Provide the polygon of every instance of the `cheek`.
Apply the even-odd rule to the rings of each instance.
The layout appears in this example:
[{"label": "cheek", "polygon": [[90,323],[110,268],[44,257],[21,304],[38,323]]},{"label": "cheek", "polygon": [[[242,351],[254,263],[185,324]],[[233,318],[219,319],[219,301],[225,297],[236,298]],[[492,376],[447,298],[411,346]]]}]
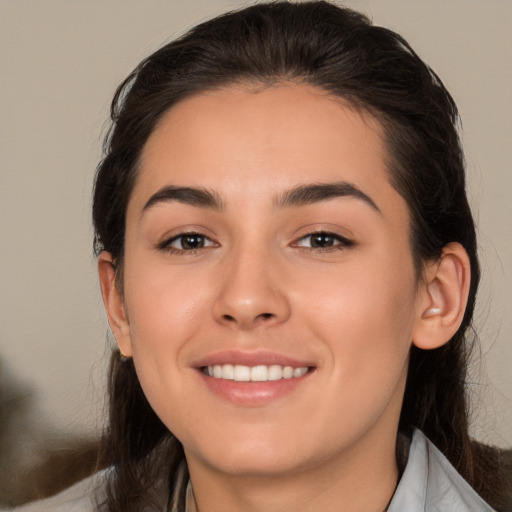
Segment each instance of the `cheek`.
[{"label": "cheek", "polygon": [[147,265],[134,263],[133,267],[137,268],[137,272],[130,273],[128,268],[125,290],[126,301],[134,347],[138,344],[153,345],[175,345],[188,336],[187,332],[194,333],[201,326],[199,319],[205,312],[208,302],[209,290],[205,283],[204,277],[198,272],[191,271],[185,272],[175,267],[152,263]]},{"label": "cheek", "polygon": [[173,411],[178,403],[181,412],[179,416],[186,417],[193,414],[192,402],[184,401],[182,397],[190,395],[186,385],[189,370],[186,364],[189,347],[203,327],[201,320],[205,318],[205,310],[207,302],[205,288],[199,286],[199,279],[193,276],[177,276],[175,272],[163,271],[154,265],[136,267],[143,270],[129,275],[125,281],[125,293],[134,363],[141,386],[151,406],[163,422],[171,429],[175,420]]},{"label": "cheek", "polygon": [[201,326],[199,319],[204,308],[204,299],[198,294],[189,297],[185,294],[181,293],[179,288],[173,287],[170,291],[159,288],[152,288],[149,293],[138,292],[135,300],[128,302],[128,309],[130,321],[130,334],[134,358],[141,360],[152,360],[155,366],[160,366],[164,364],[177,364],[182,350],[186,346],[188,341],[196,335]]},{"label": "cheek", "polygon": [[[125,299],[128,316],[133,358],[139,379],[145,394],[157,414],[165,414],[170,402],[174,403],[184,392],[183,388],[187,370],[186,361],[193,341],[204,326],[208,301],[208,288],[202,286],[197,271],[186,274],[177,271],[175,267],[165,267],[154,261],[149,262],[136,259],[132,252],[132,260],[126,262],[125,283]],[[166,423],[165,417],[160,418]]]},{"label": "cheek", "polygon": [[381,374],[392,368],[396,370],[402,367],[410,347],[415,316],[415,306],[416,288],[412,266],[403,268],[401,272],[394,272],[390,262],[375,260],[372,265],[360,264],[347,265],[346,271],[339,268],[334,271],[316,275],[316,279],[308,282],[307,293],[302,294],[300,316],[304,317],[316,336],[324,342],[332,353],[334,364],[339,364],[348,380],[353,373],[362,372],[368,375],[376,371]]},{"label": "cheek", "polygon": [[379,323],[390,324],[412,314],[415,298],[415,282],[412,269],[402,268],[402,272],[390,270],[390,264],[381,264],[377,261],[370,264],[347,264],[346,268],[340,267],[336,268],[331,271],[317,272],[312,280],[308,275],[301,277],[302,283],[297,282],[297,288],[307,300],[315,313],[329,317],[334,321],[342,315],[345,320],[355,315],[354,322],[364,326],[378,317]]}]

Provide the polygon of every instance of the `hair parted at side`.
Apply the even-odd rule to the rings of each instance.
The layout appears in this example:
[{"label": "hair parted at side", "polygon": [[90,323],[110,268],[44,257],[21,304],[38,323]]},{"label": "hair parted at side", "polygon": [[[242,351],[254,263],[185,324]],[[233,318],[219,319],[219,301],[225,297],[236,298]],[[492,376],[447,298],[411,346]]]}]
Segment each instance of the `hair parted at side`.
[{"label": "hair parted at side", "polygon": [[[294,3],[281,2],[261,3],[202,23],[178,39],[162,47],[139,64],[117,90],[111,108],[112,125],[105,142],[104,157],[98,166],[94,192],[93,216],[96,254],[104,250],[112,254],[121,290],[126,209],[137,174],[139,154],[164,113],[176,103],[193,94],[239,82],[270,84],[282,81],[301,82],[316,86],[373,115],[384,127],[391,183],[407,202],[411,215],[411,243],[418,276],[425,262],[438,259],[447,243],[458,242],[467,250],[471,265],[471,285],[467,309],[459,330],[445,346],[428,352],[413,347],[399,429],[406,432],[419,427],[438,447],[462,475],[489,503],[500,509],[505,498],[498,459],[470,439],[468,400],[466,394],[467,367],[473,343],[468,340],[479,278],[475,229],[466,195],[464,161],[458,134],[459,119],[456,105],[436,74],[424,63],[401,36],[385,28],[374,26],[365,15],[322,1]],[[118,351],[113,353],[110,370],[110,425],[104,441],[105,457],[113,467],[108,488],[108,511],[139,511],[142,504],[150,500],[155,483],[169,487],[169,508],[183,509],[184,485],[176,480],[177,468],[184,464],[183,448],[157,417],[144,397],[132,361],[121,362]]]}]

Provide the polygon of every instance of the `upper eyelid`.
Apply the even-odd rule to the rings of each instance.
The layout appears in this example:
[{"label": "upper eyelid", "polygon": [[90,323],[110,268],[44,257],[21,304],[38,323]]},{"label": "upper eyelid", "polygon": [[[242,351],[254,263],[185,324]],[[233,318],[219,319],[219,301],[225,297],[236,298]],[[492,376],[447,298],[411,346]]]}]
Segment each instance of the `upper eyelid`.
[{"label": "upper eyelid", "polygon": [[157,246],[158,249],[164,249],[170,247],[171,243],[185,236],[191,236],[195,235],[200,236],[214,244],[219,244],[212,237],[200,231],[196,230],[191,230],[187,231],[183,231],[173,235],[165,237]]},{"label": "upper eyelid", "polygon": [[311,231],[309,231],[303,235],[302,234],[303,237],[310,236],[317,234],[324,234],[329,235],[335,237],[343,238],[347,238],[347,237],[335,231],[327,229],[315,229]]},{"label": "upper eyelid", "polygon": [[325,229],[318,229],[320,230],[316,230],[310,231],[296,238],[296,240],[301,240],[308,237],[320,234],[324,234],[340,240],[346,242],[354,243],[353,242],[349,236],[343,235],[334,231]]},{"label": "upper eyelid", "polygon": [[190,235],[196,235],[204,237],[209,239],[215,242],[215,236],[210,233],[209,230],[204,228],[200,226],[191,226],[189,227],[180,227],[172,229],[167,231],[167,233],[161,236],[161,243],[165,243],[183,236]]},{"label": "upper eyelid", "polygon": [[208,235],[202,232],[198,231],[184,231],[171,236],[167,238],[167,241],[171,241],[181,238],[179,237],[190,236],[194,236],[194,235],[202,237],[214,241],[211,239],[213,238]]}]

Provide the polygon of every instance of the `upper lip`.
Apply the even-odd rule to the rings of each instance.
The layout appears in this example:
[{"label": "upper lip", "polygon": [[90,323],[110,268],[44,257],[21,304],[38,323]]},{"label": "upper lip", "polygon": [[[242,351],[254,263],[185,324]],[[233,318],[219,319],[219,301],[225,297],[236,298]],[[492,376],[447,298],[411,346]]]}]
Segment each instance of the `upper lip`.
[{"label": "upper lip", "polygon": [[259,365],[276,365],[297,367],[311,367],[316,366],[311,361],[299,359],[275,352],[264,350],[253,351],[231,350],[225,350],[212,353],[193,362],[192,366],[198,368],[210,366],[228,364],[249,366],[251,367]]}]

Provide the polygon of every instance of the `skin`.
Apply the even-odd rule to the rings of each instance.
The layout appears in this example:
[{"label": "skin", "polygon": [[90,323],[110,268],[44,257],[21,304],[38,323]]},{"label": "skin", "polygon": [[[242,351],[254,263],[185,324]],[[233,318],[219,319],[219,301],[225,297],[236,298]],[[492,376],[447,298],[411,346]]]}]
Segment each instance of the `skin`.
[{"label": "skin", "polygon": [[[156,413],[184,446],[199,511],[383,511],[393,495],[398,476],[394,450],[411,343],[430,349],[445,343],[461,321],[467,295],[469,268],[463,249],[455,244],[448,247],[442,260],[426,267],[423,280],[415,274],[409,240],[410,215],[404,199],[390,186],[380,124],[369,115],[357,112],[342,101],[306,85],[282,84],[265,88],[234,86],[190,97],[168,111],[144,146],[137,180],[128,205],[122,295],[116,287],[110,254],[100,256],[100,278],[110,324],[123,354],[133,357],[142,388]],[[263,351],[307,363],[311,371],[284,394],[268,395],[269,386],[242,402],[214,391],[197,363],[222,352],[255,358]],[[368,201],[353,193],[297,205],[282,204],[284,193],[298,186],[346,182],[366,195]],[[183,200],[150,200],[156,193],[168,187],[201,187],[213,192],[221,207],[188,204]],[[205,246],[189,251],[179,235],[188,232],[202,233]],[[330,233],[325,247],[313,246],[311,232]]]}]

